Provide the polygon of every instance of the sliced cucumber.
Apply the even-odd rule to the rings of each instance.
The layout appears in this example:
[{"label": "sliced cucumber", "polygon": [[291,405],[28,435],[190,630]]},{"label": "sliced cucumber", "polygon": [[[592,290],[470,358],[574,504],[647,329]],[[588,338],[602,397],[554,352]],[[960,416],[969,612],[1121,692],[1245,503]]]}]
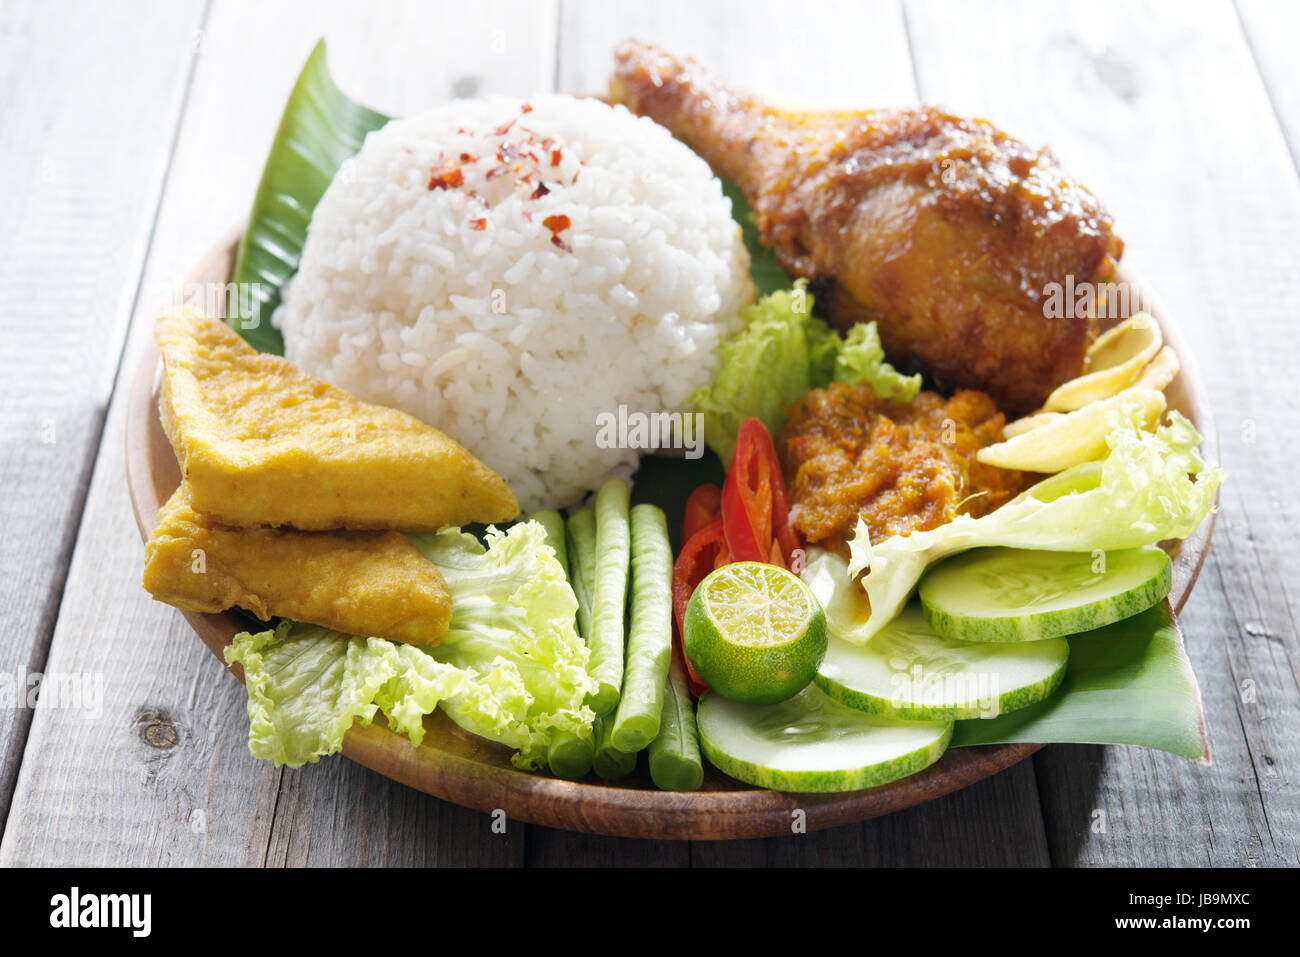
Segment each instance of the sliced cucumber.
[{"label": "sliced cucumber", "polygon": [[709,690],[699,701],[697,718],[702,748],[709,761],[733,778],[762,787],[793,792],[841,792],[873,787],[918,772],[940,758],[952,736],[953,722],[900,722],[879,718],[845,706],[828,697],[812,684],[792,698],[773,705],[738,704]]},{"label": "sliced cucumber", "polygon": [[1152,547],[1104,552],[1058,552],[997,548],[976,549],[943,562],[923,578],[918,589],[926,617],[936,632],[947,638],[976,642],[1034,641],[1087,632],[1142,612],[1162,600],[1172,589],[1172,562],[1161,549]]},{"label": "sliced cucumber", "polygon": [[855,644],[833,636],[814,682],[831,698],[865,712],[903,720],[951,720],[992,717],[1034,704],[1053,693],[1065,676],[1070,644],[1062,638],[1031,642],[968,643],[941,637],[929,626],[919,605],[913,603],[865,644]]}]

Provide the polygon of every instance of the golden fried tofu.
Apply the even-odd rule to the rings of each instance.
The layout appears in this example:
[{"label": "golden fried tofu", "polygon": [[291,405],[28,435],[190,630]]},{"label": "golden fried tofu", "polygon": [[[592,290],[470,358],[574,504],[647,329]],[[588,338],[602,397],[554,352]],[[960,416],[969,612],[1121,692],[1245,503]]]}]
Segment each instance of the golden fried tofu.
[{"label": "golden fried tofu", "polygon": [[282,357],[257,353],[225,324],[185,307],[162,313],[154,330],[165,366],[159,412],[189,486],[194,511],[230,526],[288,526],[303,530],[344,529],[393,529],[428,532],[446,526],[507,521],[518,515],[518,501],[503,479],[451,438],[403,412],[359,401],[344,391],[301,372]]},{"label": "golden fried tofu", "polygon": [[394,531],[307,532],[278,528],[233,528],[216,524],[193,509],[185,482],[159,512],[159,525],[147,543],[143,586],[154,598],[181,609],[216,613],[238,605],[263,619],[281,616],[352,634],[426,645],[437,644],[450,625],[451,600],[439,568],[422,556],[406,536]]}]

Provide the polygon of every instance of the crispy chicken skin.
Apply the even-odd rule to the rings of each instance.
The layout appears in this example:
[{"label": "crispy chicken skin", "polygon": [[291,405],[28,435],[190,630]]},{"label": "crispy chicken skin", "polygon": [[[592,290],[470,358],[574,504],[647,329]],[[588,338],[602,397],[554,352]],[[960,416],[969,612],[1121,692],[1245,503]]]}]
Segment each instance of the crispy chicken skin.
[{"label": "crispy chicken skin", "polygon": [[1005,412],[1015,415],[1036,409],[1055,386],[1081,373],[1092,330],[1088,316],[1046,317],[1043,306],[1047,284],[1102,282],[1111,279],[1124,244],[1111,231],[1111,219],[1091,193],[1068,177],[1047,149],[1033,149],[985,122],[951,115],[931,107],[860,111],[788,112],[727,88],[693,60],[677,58],[653,46],[630,40],[617,47],[611,97],[666,127],[742,190],[755,212],[761,237],[790,274],[811,278],[832,323],[843,328],[875,319],[890,360],[908,371],[922,371],[938,389],[974,388],[989,392]]}]

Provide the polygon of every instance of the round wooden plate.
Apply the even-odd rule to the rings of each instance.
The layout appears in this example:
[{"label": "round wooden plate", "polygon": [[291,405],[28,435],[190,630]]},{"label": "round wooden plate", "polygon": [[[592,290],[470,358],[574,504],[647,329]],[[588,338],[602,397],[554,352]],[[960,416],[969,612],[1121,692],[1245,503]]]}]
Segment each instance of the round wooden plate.
[{"label": "round wooden plate", "polygon": [[[864,791],[826,795],[793,795],[750,787],[709,769],[701,790],[691,793],[664,792],[653,787],[643,763],[635,776],[609,783],[595,778],[574,782],[513,769],[507,749],[464,732],[438,711],[427,719],[428,733],[419,748],[384,727],[382,715],[369,727],[354,726],[345,737],[342,754],[377,772],[438,797],[485,812],[502,809],[509,818],[547,826],[608,835],[664,839],[731,839],[790,834],[794,809],[802,809],[808,830],[827,828],[896,811],[952,792],[1016,764],[1042,746],[1022,744],[950,749],[936,765],[900,781]],[[126,465],[130,497],[142,539],[152,534],[159,508],[179,484],[180,474],[172,449],[160,425],[157,404],[161,362],[153,344],[144,350],[130,393],[126,432]],[[1161,302],[1129,272],[1120,277],[1142,293],[1136,304],[1158,317],[1166,340],[1179,355],[1183,370],[1167,390],[1170,406],[1189,416],[1205,438],[1204,453],[1217,462],[1217,437],[1202,380],[1186,343]],[[1202,566],[1214,524],[1213,515],[1176,550],[1172,608],[1181,610]],[[225,287],[233,267],[238,234],[218,247],[198,266],[183,288],[197,299]],[[182,612],[216,657],[249,622],[234,613],[216,615]]]}]

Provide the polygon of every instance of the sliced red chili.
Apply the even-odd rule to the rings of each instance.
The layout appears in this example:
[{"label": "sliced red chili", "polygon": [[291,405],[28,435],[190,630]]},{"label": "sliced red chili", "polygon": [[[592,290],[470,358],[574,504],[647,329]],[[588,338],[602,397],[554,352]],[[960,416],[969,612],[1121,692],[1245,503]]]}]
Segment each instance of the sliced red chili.
[{"label": "sliced red chili", "polygon": [[[672,591],[675,633],[679,648],[684,630],[684,615],[694,590],[707,574],[729,560],[722,520],[718,520],[696,531],[683,545],[673,568]],[[695,673],[683,649],[682,653],[693,693],[698,694],[706,687]]]},{"label": "sliced red chili", "polygon": [[730,468],[723,486],[722,511],[728,546],[735,561],[769,561],[772,538],[772,470],[759,435],[766,435],[766,429],[759,420],[751,418],[742,422]]},{"label": "sliced red chili", "polygon": [[722,489],[716,485],[707,483],[696,488],[689,497],[686,503],[681,538],[683,545],[700,529],[720,519]]}]

